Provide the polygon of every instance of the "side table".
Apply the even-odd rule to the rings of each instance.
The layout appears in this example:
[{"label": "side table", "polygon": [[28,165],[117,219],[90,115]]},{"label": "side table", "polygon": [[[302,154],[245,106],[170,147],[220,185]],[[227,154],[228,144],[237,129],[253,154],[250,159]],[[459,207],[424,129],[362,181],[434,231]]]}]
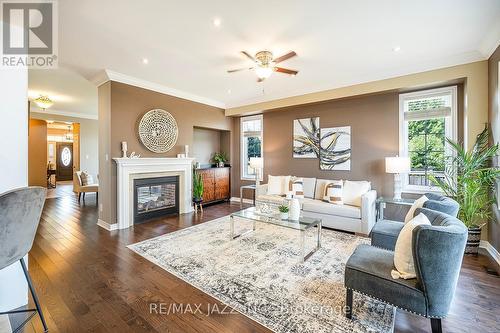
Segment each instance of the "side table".
[{"label": "side table", "polygon": [[253,190],[253,204],[255,207],[255,199],[256,185],[254,184],[250,185],[242,185],[240,188],[240,207],[242,207],[243,203],[243,191],[244,189],[248,189]]},{"label": "side table", "polygon": [[377,221],[380,220],[384,219],[384,207],[385,209],[387,203],[391,204],[408,206],[412,206],[415,201],[414,199],[407,199],[403,198],[403,199],[396,200],[392,198],[384,197],[380,197],[376,199]]}]

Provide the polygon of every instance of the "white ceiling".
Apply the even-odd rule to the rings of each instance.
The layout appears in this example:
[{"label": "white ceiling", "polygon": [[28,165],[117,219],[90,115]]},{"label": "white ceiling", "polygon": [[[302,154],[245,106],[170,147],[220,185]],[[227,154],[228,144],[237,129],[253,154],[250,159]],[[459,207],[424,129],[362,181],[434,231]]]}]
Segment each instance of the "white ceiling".
[{"label": "white ceiling", "polygon": [[61,67],[57,69],[43,70],[29,70],[28,73],[28,94],[31,101],[41,95],[47,95],[55,104],[43,112],[34,102],[30,104],[31,111],[48,113],[68,116],[88,118],[97,118],[97,88],[94,84],[75,72]]},{"label": "white ceiling", "polygon": [[[323,90],[485,59],[492,53],[500,39],[500,0],[423,0],[419,1],[379,0],[338,1],[328,0],[247,1],[223,0],[218,1],[132,0],[109,1],[97,0],[59,0],[59,64],[89,79],[106,69],[210,100],[218,105],[230,107]],[[296,77],[275,73],[263,83],[257,84],[255,74],[249,71],[227,75],[226,70],[250,64],[238,51],[246,50],[253,54],[262,49],[269,49],[278,56],[290,50],[296,51],[298,56],[280,65],[301,71]],[[221,27],[213,26],[213,18],[221,18]],[[64,87],[59,87],[61,94],[73,95]],[[392,51],[395,46],[402,48],[399,52]],[[148,65],[142,63],[143,57],[148,59]]]}]

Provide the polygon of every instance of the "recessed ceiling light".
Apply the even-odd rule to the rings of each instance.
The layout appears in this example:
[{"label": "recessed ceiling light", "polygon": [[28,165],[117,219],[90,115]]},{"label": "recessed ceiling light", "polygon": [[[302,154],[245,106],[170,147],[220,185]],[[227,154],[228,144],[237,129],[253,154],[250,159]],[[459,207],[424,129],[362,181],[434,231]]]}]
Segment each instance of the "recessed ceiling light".
[{"label": "recessed ceiling light", "polygon": [[143,58],[142,61],[143,64],[148,64],[148,62],[149,62],[147,58]]},{"label": "recessed ceiling light", "polygon": [[399,46],[395,46],[391,49],[395,52],[399,52],[401,49],[401,47]]},{"label": "recessed ceiling light", "polygon": [[221,19],[219,18],[214,18],[213,21],[212,20],[214,26],[216,27],[220,27],[221,25]]},{"label": "recessed ceiling light", "polygon": [[229,94],[233,93],[232,92],[231,89],[228,89],[227,92]]}]

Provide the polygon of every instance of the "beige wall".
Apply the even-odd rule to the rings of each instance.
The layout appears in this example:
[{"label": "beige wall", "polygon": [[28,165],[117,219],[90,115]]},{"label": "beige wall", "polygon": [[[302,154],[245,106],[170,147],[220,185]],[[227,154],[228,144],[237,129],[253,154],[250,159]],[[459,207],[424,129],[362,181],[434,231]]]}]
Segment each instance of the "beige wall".
[{"label": "beige wall", "polygon": [[[488,60],[489,70],[489,119],[493,136],[492,138],[495,143],[500,143],[500,104],[499,79],[500,45]],[[489,223],[488,228],[489,232],[488,239],[491,244],[500,252],[500,211],[498,206],[494,206],[493,209],[494,216],[493,221]]]},{"label": "beige wall", "polygon": [[112,200],[111,197],[112,193],[111,182],[111,167],[114,167],[113,163],[110,157],[111,127],[111,82],[107,82],[98,87],[98,105],[99,133],[98,137],[99,143],[99,189],[99,219],[104,222],[112,224],[111,217],[115,218],[116,211],[112,212],[111,204]]},{"label": "beige wall", "polygon": [[468,147],[472,147],[475,136],[480,133],[488,119],[488,61],[481,61],[472,63],[419,73],[383,80],[376,81],[340,88],[266,102],[234,108],[226,109],[226,116],[240,116],[246,114],[273,111],[286,111],[287,107],[362,95],[406,89],[415,90],[425,86],[438,85],[456,80],[465,80],[464,92],[467,103],[464,108],[465,116],[464,121],[465,125],[464,140]]},{"label": "beige wall", "polygon": [[[183,153],[185,145],[193,146],[193,127],[200,127],[228,131],[232,130],[232,120],[224,115],[224,110],[206,105],[152,91],[116,82],[109,82],[99,87],[98,91],[99,99],[99,107],[100,131],[103,135],[100,155],[104,155],[102,161],[100,159],[100,173],[104,179],[100,186],[110,198],[109,202],[102,201],[102,212],[99,219],[111,224],[116,223],[116,165],[112,162],[112,158],[121,156],[121,141],[127,141],[129,153],[134,151],[144,157],[174,157],[179,153]],[[138,122],[144,113],[156,107],[170,112],[177,122],[179,130],[179,136],[176,144],[169,152],[162,154],[157,154],[150,151],[141,144],[137,135],[137,128]]]},{"label": "beige wall", "polygon": [[28,149],[28,185],[33,186],[41,186],[46,187],[47,183],[46,181],[47,169],[47,156],[46,152],[47,148],[47,129],[46,122],[42,120],[30,119],[29,124]]}]

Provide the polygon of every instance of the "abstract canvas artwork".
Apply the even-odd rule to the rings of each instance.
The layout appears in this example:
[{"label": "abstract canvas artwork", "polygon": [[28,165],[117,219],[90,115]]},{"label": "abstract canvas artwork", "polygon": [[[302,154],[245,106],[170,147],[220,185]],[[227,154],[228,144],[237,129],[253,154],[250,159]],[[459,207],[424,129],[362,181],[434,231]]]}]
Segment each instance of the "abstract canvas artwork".
[{"label": "abstract canvas artwork", "polygon": [[313,118],[295,119],[293,125],[293,158],[319,158],[319,136],[320,132],[319,125],[319,117],[311,117]]},{"label": "abstract canvas artwork", "polygon": [[350,170],[351,152],[351,127],[349,126],[342,127],[322,128],[320,131],[320,170]]}]

